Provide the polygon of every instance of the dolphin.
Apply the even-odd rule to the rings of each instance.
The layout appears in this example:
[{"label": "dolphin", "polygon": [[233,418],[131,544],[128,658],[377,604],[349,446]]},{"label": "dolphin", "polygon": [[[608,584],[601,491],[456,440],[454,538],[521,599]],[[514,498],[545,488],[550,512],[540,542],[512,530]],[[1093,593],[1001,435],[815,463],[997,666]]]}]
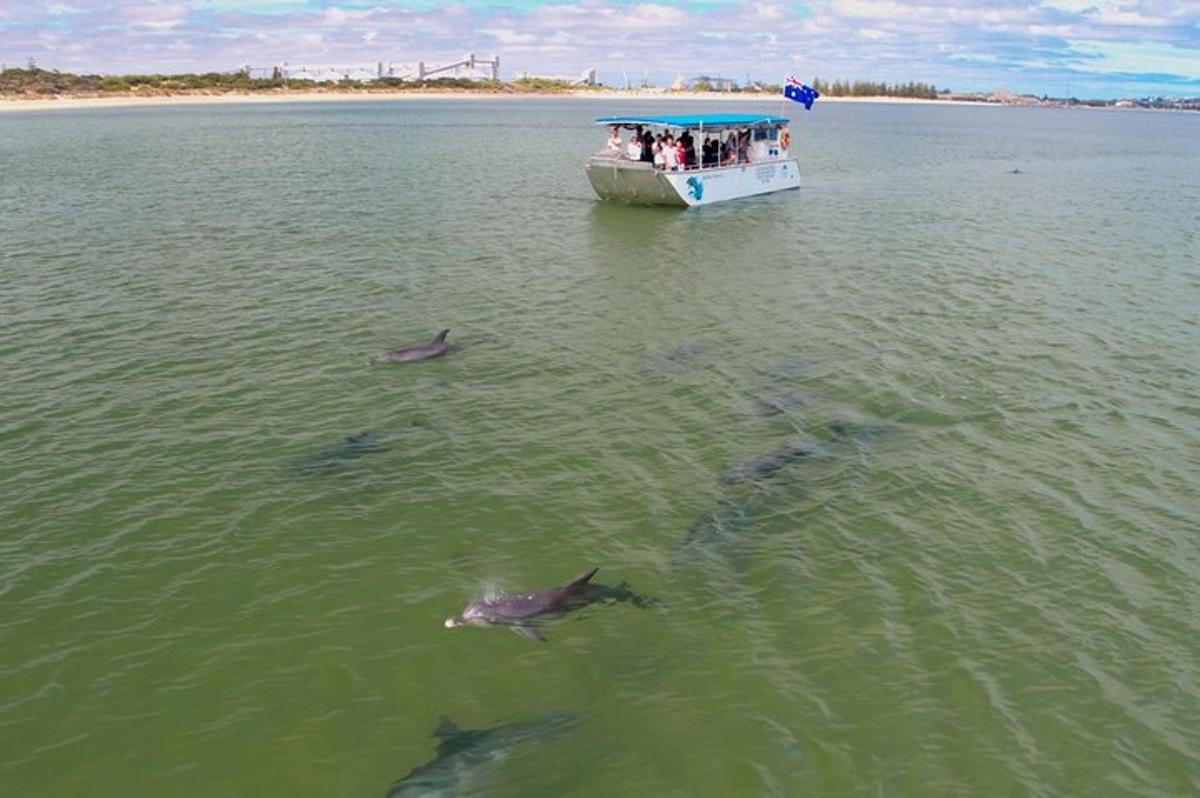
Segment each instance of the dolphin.
[{"label": "dolphin", "polygon": [[871,441],[883,434],[884,428],[882,424],[876,421],[861,421],[842,419],[838,418],[824,424],[822,428],[817,431],[833,442],[850,442],[862,445],[869,445]]},{"label": "dolphin", "polygon": [[764,480],[772,477],[781,470],[792,463],[818,453],[819,449],[812,443],[801,443],[787,445],[769,453],[726,469],[720,476],[720,481],[727,484],[750,480]]},{"label": "dolphin", "polygon": [[370,452],[382,448],[383,440],[380,436],[369,431],[365,431],[347,436],[341,441],[299,461],[292,468],[298,474],[313,474],[330,472],[349,461],[355,460]]},{"label": "dolphin", "polygon": [[413,362],[437,357],[443,354],[449,349],[445,339],[450,330],[445,328],[428,344],[405,348],[385,353],[376,357],[376,362]]},{"label": "dolphin", "polygon": [[708,352],[708,346],[703,342],[686,342],[670,350],[649,354],[644,357],[644,363],[659,371],[669,371],[699,363],[706,359]]},{"label": "dolphin", "polygon": [[520,633],[543,642],[545,638],[537,624],[544,620],[554,619],[594,603],[613,603],[627,601],[641,608],[653,606],[657,601],[637,595],[623,583],[617,587],[589,584],[599,567],[593,567],[565,585],[538,591],[504,595],[472,602],[460,615],[446,619],[444,626],[451,629],[462,626],[483,626],[490,625],[507,626]]},{"label": "dolphin", "polygon": [[795,407],[811,404],[815,400],[811,394],[804,392],[797,392],[785,396],[768,399],[758,399],[754,410],[746,415],[753,417],[762,417],[778,415],[787,412]]},{"label": "dolphin", "polygon": [[393,783],[386,794],[387,798],[407,798],[439,796],[456,796],[469,791],[474,794],[490,765],[502,760],[511,750],[523,744],[537,742],[569,731],[581,722],[576,715],[560,712],[533,721],[515,722],[478,730],[462,730],[443,715],[431,735],[439,740],[434,758]]},{"label": "dolphin", "polygon": [[740,539],[744,530],[751,525],[766,506],[765,496],[758,496],[747,500],[739,501],[724,499],[701,515],[692,525],[684,541],[678,546],[672,558],[675,567],[680,567],[699,557],[713,557],[723,555],[730,544]]}]

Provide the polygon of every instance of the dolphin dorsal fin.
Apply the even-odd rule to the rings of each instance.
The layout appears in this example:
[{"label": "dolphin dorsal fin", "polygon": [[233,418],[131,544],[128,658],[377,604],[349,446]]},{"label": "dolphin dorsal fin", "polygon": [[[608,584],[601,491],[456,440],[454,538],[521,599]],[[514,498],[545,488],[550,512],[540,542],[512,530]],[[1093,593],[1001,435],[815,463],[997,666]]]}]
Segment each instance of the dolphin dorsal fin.
[{"label": "dolphin dorsal fin", "polygon": [[446,337],[451,330],[448,328],[443,330],[433,339],[432,343],[440,343],[444,342]]},{"label": "dolphin dorsal fin", "polygon": [[438,717],[438,720],[432,733],[433,737],[446,738],[451,737],[457,734],[462,730],[448,717],[443,715]]},{"label": "dolphin dorsal fin", "polygon": [[599,567],[594,567],[577,577],[565,586],[567,590],[570,590],[580,587],[589,582],[592,577],[597,573]]}]

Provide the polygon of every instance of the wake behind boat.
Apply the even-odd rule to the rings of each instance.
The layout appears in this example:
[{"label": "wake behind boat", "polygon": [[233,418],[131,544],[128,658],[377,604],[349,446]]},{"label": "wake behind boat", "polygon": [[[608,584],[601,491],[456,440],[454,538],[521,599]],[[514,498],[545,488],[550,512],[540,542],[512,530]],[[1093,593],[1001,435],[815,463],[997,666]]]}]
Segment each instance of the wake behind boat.
[{"label": "wake behind boat", "polygon": [[787,126],[790,119],[780,116],[737,114],[710,114],[704,115],[614,116],[596,118],[596,124],[613,128],[606,149],[589,158],[586,173],[596,193],[602,198],[638,204],[689,207],[799,187],[799,161],[790,155],[791,135]]}]

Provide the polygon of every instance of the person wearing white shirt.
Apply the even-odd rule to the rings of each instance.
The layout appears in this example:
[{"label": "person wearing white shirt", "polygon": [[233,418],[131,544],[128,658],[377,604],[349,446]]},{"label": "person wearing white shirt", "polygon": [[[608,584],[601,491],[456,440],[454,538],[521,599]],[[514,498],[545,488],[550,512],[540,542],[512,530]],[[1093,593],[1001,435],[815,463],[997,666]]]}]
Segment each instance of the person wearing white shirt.
[{"label": "person wearing white shirt", "polygon": [[613,126],[611,134],[606,143],[606,151],[614,154],[619,154],[622,149],[622,142],[619,130],[616,126]]},{"label": "person wearing white shirt", "polygon": [[663,151],[664,153],[664,168],[668,170],[677,170],[679,166],[679,154],[677,145],[673,138],[667,137],[664,143]]}]

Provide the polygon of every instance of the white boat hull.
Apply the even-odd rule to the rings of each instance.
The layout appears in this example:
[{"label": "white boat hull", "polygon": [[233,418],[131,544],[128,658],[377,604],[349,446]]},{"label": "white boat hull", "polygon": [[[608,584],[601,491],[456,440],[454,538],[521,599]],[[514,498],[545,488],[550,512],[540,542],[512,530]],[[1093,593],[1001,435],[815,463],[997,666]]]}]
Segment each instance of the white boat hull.
[{"label": "white boat hull", "polygon": [[613,158],[593,157],[587,164],[586,170],[593,188],[601,198],[639,204],[691,207],[799,187],[800,174],[796,158],[722,167],[676,171],[655,170],[650,164]]}]

